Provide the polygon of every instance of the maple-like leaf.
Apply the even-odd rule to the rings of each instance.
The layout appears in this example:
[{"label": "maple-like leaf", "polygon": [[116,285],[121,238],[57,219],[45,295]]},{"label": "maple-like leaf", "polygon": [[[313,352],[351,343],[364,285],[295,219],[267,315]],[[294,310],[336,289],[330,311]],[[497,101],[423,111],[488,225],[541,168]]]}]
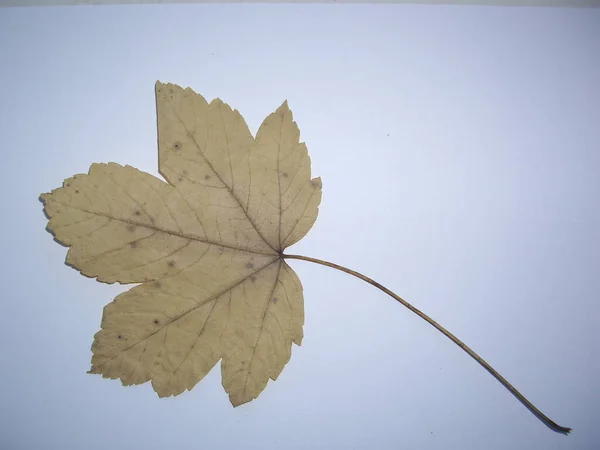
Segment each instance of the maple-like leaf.
[{"label": "maple-like leaf", "polygon": [[444,334],[489,372],[548,427],[563,434],[572,430],[558,425],[540,411],[490,365],[443,326],[376,281],[344,266],[305,256],[284,254],[283,250],[304,237],[316,219],[321,198],[321,178],[311,178],[310,159],[286,102],[264,120],[254,139],[241,115],[217,98],[210,103],[190,89],[157,82],[156,89],[160,172],[168,182],[131,167],[114,164],[92,164],[88,173],[66,179],[62,187],[41,195],[49,221],[48,228],[59,242],[69,246],[66,263],[101,282],[142,283],[119,296],[105,307],[100,331],[94,336],[91,373],[121,380],[125,386],[150,382],[160,397],[179,394],[194,387],[221,359],[222,381],[234,407],[258,397],[270,379],[276,380],[290,358],[292,341],[300,346],[304,319],[302,285],[284,259],[303,260],[340,270],[379,288]]},{"label": "maple-like leaf", "polygon": [[172,84],[156,83],[160,172],[168,182],[131,167],[114,164],[92,164],[88,173],[67,178],[62,187],[41,196],[49,219],[48,228],[59,242],[69,246],[66,263],[101,282],[142,283],[121,294],[105,307],[100,330],[94,337],[91,372],[122,381],[125,386],[150,382],[160,397],[175,395],[192,388],[221,360],[222,382],[234,407],[258,397],[270,378],[275,381],[290,358],[292,342],[301,345],[304,319],[302,286],[297,276],[283,259],[283,250],[301,239],[313,227],[321,197],[321,179],[311,178],[310,159],[286,101],[264,120],[254,139],[241,115],[217,98],[209,103],[199,94]]}]

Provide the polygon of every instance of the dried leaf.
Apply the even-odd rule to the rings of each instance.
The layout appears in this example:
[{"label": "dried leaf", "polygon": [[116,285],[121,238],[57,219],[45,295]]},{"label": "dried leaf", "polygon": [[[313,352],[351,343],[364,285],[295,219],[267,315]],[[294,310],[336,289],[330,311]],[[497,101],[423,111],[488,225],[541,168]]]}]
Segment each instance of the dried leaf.
[{"label": "dried leaf", "polygon": [[125,386],[150,382],[159,396],[177,395],[192,388],[221,360],[223,385],[234,407],[258,397],[270,378],[275,381],[290,358],[292,341],[300,346],[304,319],[302,286],[297,276],[283,259],[283,250],[304,237],[316,219],[321,196],[321,179],[311,179],[310,160],[305,145],[299,142],[299,131],[286,102],[264,120],[254,139],[241,115],[217,98],[209,103],[200,95],[172,84],[156,83],[160,172],[167,182],[132,167],[115,164],[92,164],[88,173],[66,179],[62,187],[41,196],[49,219],[48,228],[59,242],[69,246],[66,263],[101,282],[142,283],[119,296],[105,307],[100,331],[94,337],[91,373],[121,380]]}]

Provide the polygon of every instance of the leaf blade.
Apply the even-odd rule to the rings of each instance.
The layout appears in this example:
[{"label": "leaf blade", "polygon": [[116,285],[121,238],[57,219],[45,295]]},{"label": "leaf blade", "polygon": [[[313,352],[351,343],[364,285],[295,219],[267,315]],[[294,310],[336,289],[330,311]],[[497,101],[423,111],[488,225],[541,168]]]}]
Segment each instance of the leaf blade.
[{"label": "leaf blade", "polygon": [[100,330],[93,336],[91,373],[119,380],[126,386],[150,382],[160,397],[176,395],[193,388],[221,359],[222,382],[234,407],[258,397],[270,379],[276,380],[290,358],[292,342],[301,345],[304,321],[303,296],[300,280],[283,259],[283,249],[305,236],[316,218],[321,197],[321,179],[310,179],[310,159],[286,102],[264,120],[254,140],[242,116],[219,99],[209,102],[188,88],[156,82],[159,147],[159,169],[167,182],[129,166],[112,163],[91,165],[89,172],[66,179],[63,186],[41,196],[49,219],[48,228],[59,241],[70,247],[66,263],[101,282],[143,283],[121,294],[105,307]]}]

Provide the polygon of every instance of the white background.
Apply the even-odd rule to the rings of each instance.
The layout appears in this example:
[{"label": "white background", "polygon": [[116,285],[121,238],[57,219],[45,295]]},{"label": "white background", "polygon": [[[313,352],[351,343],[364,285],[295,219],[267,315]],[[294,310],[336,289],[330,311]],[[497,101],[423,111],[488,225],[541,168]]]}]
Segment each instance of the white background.
[{"label": "white background", "polygon": [[[0,321],[0,448],[7,449],[523,449],[596,449],[600,438],[599,226],[600,110],[600,11],[588,9],[549,9],[379,5],[147,5],[139,6],[5,9],[0,12],[0,186],[3,198],[0,231],[2,253]],[[287,99],[312,157],[313,176],[322,176],[324,193],[318,221],[305,239],[287,251],[341,263],[376,279],[436,319],[483,356],[551,419],[575,431],[568,437],[550,431],[475,362],[432,327],[371,286],[342,273],[301,261],[290,262],[304,284],[306,312],[305,338],[276,382],[270,382],[260,398],[234,410],[221,386],[218,367],[191,391],[175,398],[159,399],[148,384],[124,389],[119,382],[88,374],[93,335],[98,329],[104,305],[129,286],[100,284],[63,265],[66,252],[47,232],[39,194],[60,186],[64,178],[87,171],[91,162],[120,162],[157,174],[154,84],[157,79],[192,87],[209,99],[219,97],[242,112],[254,133],[264,117]]]}]

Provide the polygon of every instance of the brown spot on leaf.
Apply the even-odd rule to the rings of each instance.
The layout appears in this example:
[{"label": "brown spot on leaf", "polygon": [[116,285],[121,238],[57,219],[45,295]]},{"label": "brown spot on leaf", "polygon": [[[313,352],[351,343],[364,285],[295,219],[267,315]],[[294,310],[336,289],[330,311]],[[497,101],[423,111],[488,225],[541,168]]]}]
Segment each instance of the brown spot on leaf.
[{"label": "brown spot on leaf", "polygon": [[288,174],[285,172],[283,173],[282,174],[282,175],[284,178],[288,178]]},{"label": "brown spot on leaf", "polygon": [[133,232],[135,230],[135,226],[131,224],[129,224],[128,226],[127,224],[127,229],[129,232]]},{"label": "brown spot on leaf", "polygon": [[250,268],[248,269],[254,268],[254,265],[251,263],[247,263],[246,266],[246,268]]},{"label": "brown spot on leaf", "polygon": [[162,286],[161,282],[157,280],[158,281],[155,281],[154,285],[156,286],[154,287],[160,288]]},{"label": "brown spot on leaf", "polygon": [[173,267],[175,266],[175,262],[172,260],[171,260],[167,262],[167,265],[172,268]]},{"label": "brown spot on leaf", "polygon": [[174,93],[174,89],[173,88],[169,88],[169,93],[173,94]]},{"label": "brown spot on leaf", "polygon": [[272,301],[275,305],[278,301],[278,298],[276,297],[275,296],[272,300]]},{"label": "brown spot on leaf", "polygon": [[179,182],[183,181],[184,178],[181,176],[179,176],[178,179]]},{"label": "brown spot on leaf", "polygon": [[79,192],[79,190],[75,190],[75,193],[78,194]]},{"label": "brown spot on leaf", "polygon": [[250,278],[253,283],[256,279],[256,278],[253,274]]},{"label": "brown spot on leaf", "polygon": [[184,169],[182,172],[183,176],[187,176],[188,173],[187,170]]},{"label": "brown spot on leaf", "polygon": [[152,322],[156,325],[159,325],[160,324],[159,320],[156,319]]},{"label": "brown spot on leaf", "polygon": [[117,338],[119,339],[123,339],[123,336],[122,335],[118,335]]},{"label": "brown spot on leaf", "polygon": [[140,216],[141,214],[142,213],[138,210],[137,210],[133,213],[137,216]]},{"label": "brown spot on leaf", "polygon": [[173,145],[173,149],[176,150],[176,151],[181,149],[182,145],[180,142],[175,142]]},{"label": "brown spot on leaf", "polygon": [[205,175],[204,178],[205,180],[209,180],[211,178],[210,175]]},{"label": "brown spot on leaf", "polygon": [[131,248],[136,248],[137,246],[137,241],[134,241],[129,244]]}]

